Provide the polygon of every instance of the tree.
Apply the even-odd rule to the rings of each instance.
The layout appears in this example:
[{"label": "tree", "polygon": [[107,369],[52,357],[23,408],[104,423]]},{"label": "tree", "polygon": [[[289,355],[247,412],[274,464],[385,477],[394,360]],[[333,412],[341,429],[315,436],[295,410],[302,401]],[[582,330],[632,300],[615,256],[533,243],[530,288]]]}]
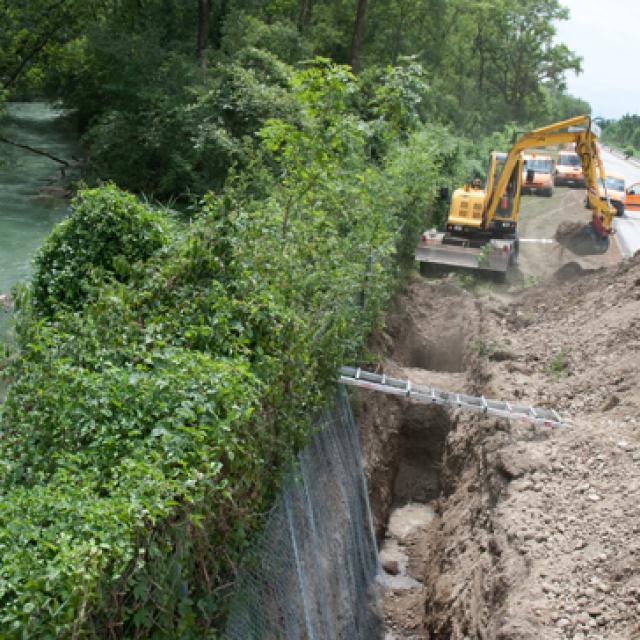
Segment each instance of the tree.
[{"label": "tree", "polygon": [[211,8],[210,0],[198,0],[198,25],[196,51],[196,56],[202,69],[206,71],[207,65],[207,59],[206,50],[208,42]]},{"label": "tree", "polygon": [[525,0],[503,0],[494,3],[487,13],[483,5],[480,11],[488,17],[478,28],[490,32],[482,38],[490,58],[481,60],[488,68],[482,69],[476,66],[479,86],[484,87],[485,71],[488,89],[500,96],[509,107],[511,118],[521,122],[526,116],[527,102],[541,98],[542,83],[550,83],[563,88],[565,72],[569,70],[581,71],[581,61],[563,44],[554,44],[555,29],[552,22],[568,18],[568,11],[559,5],[558,0],[542,0],[532,3]]},{"label": "tree", "polygon": [[543,93],[545,98],[544,111],[541,111],[539,122],[557,121],[566,119],[583,114],[588,114],[592,111],[589,103],[579,98],[568,94],[553,86],[544,86]]},{"label": "tree", "polygon": [[[34,0],[28,3],[5,0],[0,22],[0,94],[4,84],[14,96],[46,96],[75,109],[97,177],[121,181],[128,188],[166,195],[219,187],[264,118],[282,111],[291,68],[318,55],[367,74],[370,95],[386,87],[386,65],[398,66],[407,58],[421,66],[420,100],[407,96],[413,106],[401,112],[402,122],[439,120],[475,137],[500,127],[507,121],[532,122],[582,106],[563,102],[564,72],[581,68],[579,59],[563,45],[554,43],[554,22],[568,16],[557,0],[390,0],[373,4],[366,0],[270,0],[262,2],[151,0]],[[382,122],[399,118],[396,112],[379,114]],[[196,114],[206,104],[206,117],[198,122]]]},{"label": "tree", "polygon": [[0,82],[3,89],[14,89],[32,67],[46,58],[47,48],[69,36],[70,32],[74,31],[77,21],[72,0],[36,0],[35,2],[23,3],[10,0],[4,5],[2,19],[3,27],[0,33]]},{"label": "tree", "polygon": [[453,24],[457,18],[459,9],[454,3],[443,0],[390,0],[389,2],[375,3],[368,8],[368,27],[364,45],[368,61],[395,65],[399,58],[406,56],[414,56],[432,73],[437,74],[445,51],[445,43],[451,32]]},{"label": "tree", "polygon": [[355,24],[352,38],[350,56],[350,60],[351,68],[354,73],[358,71],[359,66],[358,59],[359,52],[365,28],[365,20],[368,0],[358,0]]}]

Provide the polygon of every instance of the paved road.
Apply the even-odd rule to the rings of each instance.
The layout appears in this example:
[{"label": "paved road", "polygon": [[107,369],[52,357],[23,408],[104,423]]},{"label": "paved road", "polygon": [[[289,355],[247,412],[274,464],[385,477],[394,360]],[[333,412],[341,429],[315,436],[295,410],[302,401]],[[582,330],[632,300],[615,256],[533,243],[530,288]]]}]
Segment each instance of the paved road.
[{"label": "paved road", "polygon": [[[614,228],[616,232],[616,237],[622,255],[626,257],[632,256],[636,251],[640,250],[640,212],[625,212],[624,216],[614,219]],[[640,182],[640,165],[635,163],[630,162],[619,156],[605,149],[601,149],[601,155],[606,171],[623,175],[628,185],[635,182]]]},{"label": "paved road", "polygon": [[629,161],[624,159],[620,154],[611,152],[610,150],[600,147],[601,155],[606,169],[614,173],[624,175],[628,183],[640,182],[640,161],[636,160]]}]

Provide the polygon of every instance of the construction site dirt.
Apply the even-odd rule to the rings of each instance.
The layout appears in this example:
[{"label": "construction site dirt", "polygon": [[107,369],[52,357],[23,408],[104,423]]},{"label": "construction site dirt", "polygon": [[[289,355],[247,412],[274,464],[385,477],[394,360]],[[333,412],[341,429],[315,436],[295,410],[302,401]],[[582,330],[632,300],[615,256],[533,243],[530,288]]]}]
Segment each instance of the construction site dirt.
[{"label": "construction site dirt", "polygon": [[[367,391],[354,391],[354,408],[359,427],[376,533],[379,541],[386,639],[606,640],[640,638],[640,256],[623,261],[614,243],[605,255],[580,257],[552,242],[522,242],[519,267],[503,286],[463,271],[430,279],[414,274],[370,346],[385,355],[377,371],[434,387],[556,409],[567,423],[559,428],[445,410]],[[583,191],[559,188],[552,199],[527,197],[522,204],[520,234],[525,239],[550,240],[562,222],[588,221]]]}]

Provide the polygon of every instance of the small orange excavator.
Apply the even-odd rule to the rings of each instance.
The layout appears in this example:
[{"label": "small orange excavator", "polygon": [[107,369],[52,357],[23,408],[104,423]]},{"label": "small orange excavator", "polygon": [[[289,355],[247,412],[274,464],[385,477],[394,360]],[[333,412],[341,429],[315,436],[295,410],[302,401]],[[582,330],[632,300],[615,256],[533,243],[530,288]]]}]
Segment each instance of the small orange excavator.
[{"label": "small orange excavator", "polygon": [[[523,150],[573,142],[580,160],[587,190],[587,199],[592,212],[591,222],[574,234],[567,244],[575,253],[584,255],[604,253],[608,250],[613,218],[616,214],[605,189],[604,199],[599,198],[598,175],[604,184],[604,168],[598,152],[596,126],[592,124],[590,116],[583,115],[530,131],[518,137],[508,153],[492,152],[490,159],[485,188],[478,184],[468,185],[455,190],[452,196],[445,231],[428,230],[423,233],[416,251],[416,260],[421,263],[456,266],[506,273],[510,265],[517,264],[519,248],[517,226],[523,175]],[[535,170],[527,169],[527,180],[533,183]]]}]

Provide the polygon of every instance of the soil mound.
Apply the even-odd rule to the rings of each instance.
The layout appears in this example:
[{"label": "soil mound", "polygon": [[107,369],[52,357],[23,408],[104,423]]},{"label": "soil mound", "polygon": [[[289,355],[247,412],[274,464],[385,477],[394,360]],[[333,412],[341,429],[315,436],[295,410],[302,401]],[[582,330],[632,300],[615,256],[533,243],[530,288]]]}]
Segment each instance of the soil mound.
[{"label": "soil mound", "polygon": [[576,261],[572,261],[565,264],[554,273],[554,279],[559,282],[563,282],[583,276],[587,271],[580,266]]},{"label": "soil mound", "polygon": [[[465,375],[467,388],[490,397],[555,408],[568,423],[562,428],[540,427],[453,413],[448,417],[408,406],[403,401],[363,395],[360,425],[377,533],[402,552],[405,582],[385,591],[386,630],[395,638],[469,638],[537,640],[640,638],[640,547],[637,514],[640,510],[640,273],[640,256],[606,269],[585,269],[573,260],[558,270],[553,281],[509,297],[481,299],[424,281],[413,282],[396,308],[394,342],[384,366],[420,381],[421,366],[440,368],[444,389]],[[403,539],[390,539],[383,519],[405,504],[426,504],[436,516]],[[434,345],[452,353],[453,332],[463,345],[455,360],[460,372],[447,372],[434,358]],[[429,351],[429,358],[412,358],[419,344]]]}]

